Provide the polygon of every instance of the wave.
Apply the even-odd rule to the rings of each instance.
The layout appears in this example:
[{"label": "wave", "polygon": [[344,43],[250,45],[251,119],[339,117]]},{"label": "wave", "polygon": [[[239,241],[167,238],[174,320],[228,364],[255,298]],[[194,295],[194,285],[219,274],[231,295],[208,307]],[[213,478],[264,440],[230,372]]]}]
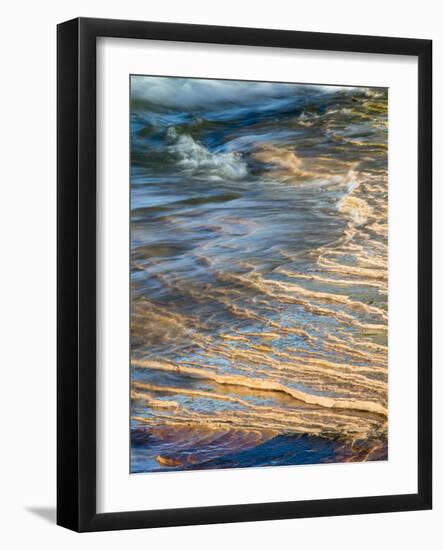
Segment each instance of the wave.
[{"label": "wave", "polygon": [[361,225],[367,222],[368,219],[371,215],[372,209],[367,203],[364,199],[356,197],[350,194],[349,194],[340,201],[338,207],[341,212],[349,216],[355,225]]},{"label": "wave", "polygon": [[340,409],[350,409],[356,411],[362,411],[387,416],[387,409],[381,404],[377,402],[348,398],[335,398],[313,394],[285,386],[281,383],[272,380],[256,379],[240,375],[222,375],[207,370],[159,361],[151,360],[133,359],[132,364],[138,367],[142,367],[169,372],[178,372],[193,377],[203,378],[214,381],[219,384],[237,386],[244,386],[250,389],[279,392],[285,393],[294,399],[310,405],[316,405],[327,408]]},{"label": "wave", "polygon": [[238,153],[232,152],[211,152],[200,143],[196,141],[188,134],[178,134],[174,127],[170,127],[167,132],[168,139],[174,141],[169,147],[169,151],[178,157],[178,164],[185,174],[195,177],[200,177],[206,179],[225,179],[236,180],[245,177],[247,173],[247,164]]},{"label": "wave", "polygon": [[270,142],[261,144],[251,155],[254,159],[265,166],[275,179],[296,184],[305,184],[311,186],[325,185],[345,189],[347,193],[351,193],[358,184],[355,163],[335,158],[321,156],[313,158],[302,156],[293,148],[281,147]]},{"label": "wave", "polygon": [[318,96],[327,93],[346,92],[355,93],[356,89],[351,87],[321,85],[313,86],[300,84],[291,86],[286,83],[270,82],[256,82],[173,77],[142,76],[131,76],[131,97],[158,106],[170,108],[201,110],[208,107],[224,107],[233,103],[238,103],[240,98],[242,104],[253,103],[262,103],[290,97],[304,97],[308,91],[311,96]]}]

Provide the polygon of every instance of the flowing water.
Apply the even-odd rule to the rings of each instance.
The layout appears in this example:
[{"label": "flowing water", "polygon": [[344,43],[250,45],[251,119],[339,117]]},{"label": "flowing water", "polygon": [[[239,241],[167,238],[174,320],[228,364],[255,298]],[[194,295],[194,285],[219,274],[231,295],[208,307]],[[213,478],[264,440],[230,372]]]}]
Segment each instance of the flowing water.
[{"label": "flowing water", "polygon": [[387,89],[333,87],[138,76],[131,80],[131,472],[377,460],[387,459]]}]

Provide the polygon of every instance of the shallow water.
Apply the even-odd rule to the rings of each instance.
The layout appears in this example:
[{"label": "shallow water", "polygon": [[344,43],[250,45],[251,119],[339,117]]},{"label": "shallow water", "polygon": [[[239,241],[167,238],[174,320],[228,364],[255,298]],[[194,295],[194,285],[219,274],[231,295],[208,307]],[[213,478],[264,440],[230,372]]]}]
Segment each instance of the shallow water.
[{"label": "shallow water", "polygon": [[387,92],[381,89],[333,87],[146,77],[132,77],[131,114],[131,471],[136,472],[196,468],[219,468],[386,459],[387,447]]}]

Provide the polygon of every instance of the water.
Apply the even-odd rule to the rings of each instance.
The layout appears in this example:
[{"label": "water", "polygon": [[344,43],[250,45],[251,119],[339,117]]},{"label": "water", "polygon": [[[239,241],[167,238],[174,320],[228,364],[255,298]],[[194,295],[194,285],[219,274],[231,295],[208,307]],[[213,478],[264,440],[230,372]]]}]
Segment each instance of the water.
[{"label": "water", "polygon": [[387,459],[387,91],[383,89],[332,87],[172,78],[131,77],[131,472],[300,464]]}]

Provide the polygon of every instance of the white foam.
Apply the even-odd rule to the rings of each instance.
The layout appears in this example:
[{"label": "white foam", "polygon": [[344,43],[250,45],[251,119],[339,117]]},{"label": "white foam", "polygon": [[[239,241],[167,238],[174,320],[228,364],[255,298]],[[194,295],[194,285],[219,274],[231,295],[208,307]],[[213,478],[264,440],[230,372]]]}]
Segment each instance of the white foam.
[{"label": "white foam", "polygon": [[[259,82],[167,77],[132,75],[131,80],[131,96],[139,99],[146,100],[154,104],[183,109],[200,109],[205,106],[225,104],[233,102],[243,104],[260,100],[272,98],[293,97],[297,92],[301,94],[305,92],[307,85],[272,82]],[[336,91],[342,89],[351,89],[347,87],[316,85],[311,87],[311,91],[322,92]]]},{"label": "white foam", "polygon": [[190,135],[186,134],[178,135],[175,128],[170,128],[166,134],[174,141],[169,147],[170,152],[176,154],[179,158],[178,163],[185,173],[194,177],[201,177],[207,179],[228,179],[235,180],[243,178],[247,173],[247,166],[245,162],[239,154],[234,152],[220,153],[211,152],[200,143],[194,140]]}]

